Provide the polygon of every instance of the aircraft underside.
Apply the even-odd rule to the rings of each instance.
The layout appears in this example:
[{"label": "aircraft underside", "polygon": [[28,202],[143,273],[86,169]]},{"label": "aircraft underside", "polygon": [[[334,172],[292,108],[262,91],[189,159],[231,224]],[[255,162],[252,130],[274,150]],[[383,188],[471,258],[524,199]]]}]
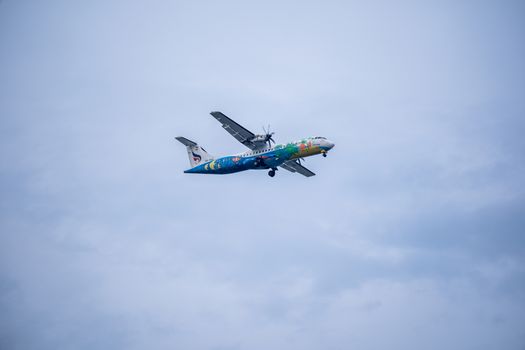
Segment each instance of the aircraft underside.
[{"label": "aircraft underside", "polygon": [[285,159],[277,159],[274,157],[265,156],[245,158],[234,156],[229,156],[214,160],[191,169],[184,172],[189,173],[214,174],[229,174],[249,170],[258,170],[275,169],[287,160]]}]

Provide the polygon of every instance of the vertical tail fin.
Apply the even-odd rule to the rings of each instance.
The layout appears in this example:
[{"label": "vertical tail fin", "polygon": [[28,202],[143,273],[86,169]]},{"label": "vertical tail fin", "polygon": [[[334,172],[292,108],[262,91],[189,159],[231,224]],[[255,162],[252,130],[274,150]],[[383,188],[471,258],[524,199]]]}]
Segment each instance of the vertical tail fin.
[{"label": "vertical tail fin", "polygon": [[211,155],[210,155],[200,146],[196,143],[183,137],[176,137],[177,140],[186,146],[190,163],[192,168],[198,165],[214,159]]}]

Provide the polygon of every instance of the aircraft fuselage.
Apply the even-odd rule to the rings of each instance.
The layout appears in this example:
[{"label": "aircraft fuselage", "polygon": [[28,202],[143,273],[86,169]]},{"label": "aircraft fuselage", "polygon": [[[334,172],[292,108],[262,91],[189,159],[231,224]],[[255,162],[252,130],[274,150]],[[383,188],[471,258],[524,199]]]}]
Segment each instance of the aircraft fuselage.
[{"label": "aircraft fuselage", "polygon": [[285,144],[278,144],[273,147],[250,151],[238,154],[219,158],[203,163],[185,171],[185,173],[218,174],[229,174],[247,170],[268,169],[275,169],[286,161],[320,154],[324,154],[334,147],[333,143],[322,137],[310,137],[298,141]]}]

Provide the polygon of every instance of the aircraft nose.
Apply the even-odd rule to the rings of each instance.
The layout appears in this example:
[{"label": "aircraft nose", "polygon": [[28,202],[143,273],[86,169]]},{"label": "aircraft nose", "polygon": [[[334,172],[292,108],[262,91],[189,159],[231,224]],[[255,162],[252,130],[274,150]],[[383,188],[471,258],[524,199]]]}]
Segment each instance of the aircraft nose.
[{"label": "aircraft nose", "polygon": [[327,140],[327,146],[330,150],[331,149],[336,145],[332,142]]}]

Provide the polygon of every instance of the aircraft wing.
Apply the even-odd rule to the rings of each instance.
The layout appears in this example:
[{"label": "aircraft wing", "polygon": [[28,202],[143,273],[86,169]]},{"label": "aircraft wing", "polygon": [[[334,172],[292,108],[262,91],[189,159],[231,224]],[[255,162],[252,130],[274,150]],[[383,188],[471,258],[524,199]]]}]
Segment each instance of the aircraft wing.
[{"label": "aircraft wing", "polygon": [[315,173],[314,173],[305,167],[301,165],[295,160],[289,160],[280,165],[282,168],[294,173],[296,172],[303,175],[307,177],[310,177],[315,175]]},{"label": "aircraft wing", "polygon": [[261,146],[251,141],[256,135],[251,132],[225,115],[221,112],[216,111],[209,113],[221,123],[223,128],[227,131],[235,138],[240,142],[249,148],[255,150]]}]

